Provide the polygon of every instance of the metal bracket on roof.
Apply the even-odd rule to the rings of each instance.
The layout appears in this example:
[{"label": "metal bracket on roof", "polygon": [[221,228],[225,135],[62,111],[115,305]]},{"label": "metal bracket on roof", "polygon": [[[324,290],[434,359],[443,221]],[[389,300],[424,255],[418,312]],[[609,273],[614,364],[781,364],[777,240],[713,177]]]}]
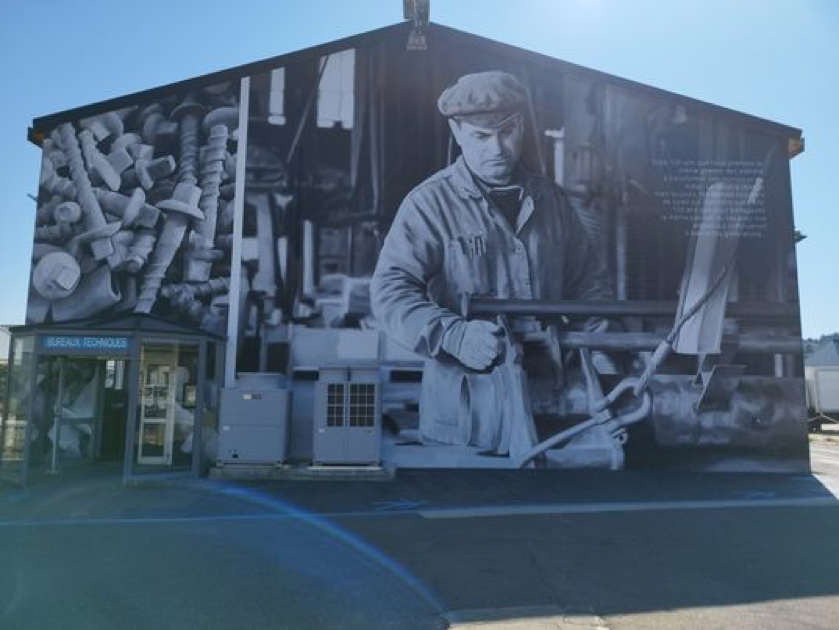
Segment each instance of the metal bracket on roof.
[{"label": "metal bracket on roof", "polygon": [[427,41],[425,35],[425,30],[429,24],[430,6],[430,0],[403,0],[403,15],[405,20],[412,20],[414,27],[409,36],[406,46],[406,50],[413,51],[423,51],[427,50]]}]

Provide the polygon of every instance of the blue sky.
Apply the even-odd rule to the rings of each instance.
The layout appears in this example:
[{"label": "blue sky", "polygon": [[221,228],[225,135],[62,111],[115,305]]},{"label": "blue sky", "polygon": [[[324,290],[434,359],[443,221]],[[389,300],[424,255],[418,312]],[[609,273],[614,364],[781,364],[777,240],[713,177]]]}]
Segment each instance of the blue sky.
[{"label": "blue sky", "polygon": [[[834,0],[680,0],[432,0],[432,21],[804,129],[807,151],[792,161],[793,197],[796,226],[809,237],[797,247],[803,332],[808,337],[839,330],[839,299],[837,261],[839,226],[836,196],[839,132],[839,3]],[[32,0],[7,5],[0,28],[0,83],[3,87],[0,144],[4,150],[0,179],[0,264],[2,283],[0,323],[23,323],[35,207],[26,194],[36,194],[40,151],[26,141],[26,131],[33,118],[303,48],[398,22],[402,16],[402,0],[198,1],[163,2],[159,0],[78,2]]]}]

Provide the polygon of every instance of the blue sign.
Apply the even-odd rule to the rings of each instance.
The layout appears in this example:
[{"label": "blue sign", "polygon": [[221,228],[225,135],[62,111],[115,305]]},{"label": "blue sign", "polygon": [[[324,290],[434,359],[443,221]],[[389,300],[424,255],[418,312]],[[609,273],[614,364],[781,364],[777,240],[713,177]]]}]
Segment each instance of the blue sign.
[{"label": "blue sign", "polygon": [[124,336],[47,335],[40,336],[42,352],[56,354],[114,355],[127,355],[130,351],[130,337]]}]

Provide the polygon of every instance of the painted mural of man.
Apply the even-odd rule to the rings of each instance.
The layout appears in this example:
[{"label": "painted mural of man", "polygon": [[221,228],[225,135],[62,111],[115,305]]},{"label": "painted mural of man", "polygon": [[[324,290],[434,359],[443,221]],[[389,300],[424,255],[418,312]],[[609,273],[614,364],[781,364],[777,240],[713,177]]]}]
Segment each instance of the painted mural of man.
[{"label": "painted mural of man", "polygon": [[373,311],[387,335],[430,359],[424,371],[420,429],[423,440],[487,448],[492,438],[479,427],[467,427],[458,413],[458,374],[486,372],[499,360],[503,345],[502,331],[494,322],[466,319],[459,313],[462,294],[533,300],[611,299],[610,281],[601,258],[593,248],[584,229],[561,189],[553,181],[525,170],[520,163],[525,130],[526,90],[517,78],[505,72],[493,71],[465,75],[440,95],[437,108],[446,118],[462,153],[455,163],[428,178],[406,196],[384,243],[371,284]]}]

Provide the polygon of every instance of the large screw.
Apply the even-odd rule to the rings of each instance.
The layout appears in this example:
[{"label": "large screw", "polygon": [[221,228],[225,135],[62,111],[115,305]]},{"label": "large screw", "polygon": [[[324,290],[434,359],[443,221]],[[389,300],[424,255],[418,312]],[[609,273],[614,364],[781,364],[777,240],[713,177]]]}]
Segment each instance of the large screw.
[{"label": "large screw", "polygon": [[90,131],[95,138],[98,143],[111,136],[119,136],[123,134],[124,128],[123,120],[117,112],[108,112],[103,114],[80,120],[80,126],[84,129]]},{"label": "large screw", "polygon": [[222,199],[228,200],[232,200],[235,195],[235,183],[230,183],[224,185],[220,187],[220,195]]},{"label": "large screw", "polygon": [[223,234],[216,237],[215,244],[216,248],[220,249],[224,251],[232,251],[233,235],[231,234]]},{"label": "large screw", "polygon": [[199,327],[205,330],[220,333],[224,332],[225,320],[223,316],[213,312],[206,306],[188,293],[180,294],[174,299],[170,303],[175,309],[183,313],[190,319],[198,323]]},{"label": "large screw", "polygon": [[52,139],[48,138],[43,141],[42,148],[44,156],[51,161],[55,168],[60,168],[67,165],[67,159],[60,147]]},{"label": "large screw", "polygon": [[76,224],[80,220],[82,215],[81,208],[77,203],[70,201],[57,204],[54,208],[52,215],[56,223]]},{"label": "large screw", "polygon": [[120,222],[108,224],[94,195],[92,186],[84,167],[83,159],[72,123],[65,123],[60,126],[61,143],[68,158],[71,176],[77,192],[78,201],[81,205],[86,232],[81,237],[90,242],[90,246],[94,259],[99,260],[105,259],[114,252],[114,246],[110,239],[120,228]]},{"label": "large screw", "polygon": [[135,310],[138,313],[150,313],[155,302],[164,276],[182,242],[190,218],[203,219],[203,215],[197,206],[201,193],[200,188],[185,182],[177,185],[172,199],[159,203],[158,208],[166,214],[161,234],[154,249],[151,261],[145,274]]},{"label": "large screw", "polygon": [[121,180],[119,175],[114,168],[99,151],[96,146],[93,134],[90,130],[86,129],[79,133],[78,139],[81,144],[81,150],[90,175],[92,180],[99,180],[103,182],[113,191],[119,190],[121,184]]},{"label": "large screw", "polygon": [[94,192],[103,210],[121,219],[122,225],[130,228],[136,224],[145,227],[154,227],[158,220],[160,212],[156,207],[145,202],[145,194],[141,188],[136,188],[129,197],[118,193],[96,189]]},{"label": "large screw", "polygon": [[60,195],[67,198],[76,198],[76,188],[73,182],[56,174],[54,164],[49,158],[42,162],[42,169],[40,179],[40,186],[53,195]]},{"label": "large screw", "polygon": [[202,123],[203,128],[207,133],[215,126],[220,125],[224,125],[230,130],[238,129],[239,119],[239,108],[226,106],[214,109],[207,114]]},{"label": "large screw", "polygon": [[106,265],[100,265],[86,273],[82,268],[82,278],[72,296],[52,302],[52,309],[53,321],[65,321],[92,316],[114,306],[120,302],[121,296],[118,284],[115,277]]},{"label": "large screw", "polygon": [[149,255],[154,247],[156,239],[155,233],[151,230],[139,230],[135,233],[134,240],[129,248],[124,265],[124,269],[130,274],[136,274],[146,264]]},{"label": "large screw", "polygon": [[151,160],[154,152],[154,147],[143,143],[142,137],[136,133],[127,133],[120,136],[113,141],[111,145],[111,153],[121,150],[126,150],[134,162],[139,159]]},{"label": "large screw", "polygon": [[191,249],[185,256],[184,278],[189,282],[201,282],[209,280],[212,261],[220,259],[223,252],[214,249],[214,243],[218,211],[219,189],[221,183],[224,166],[228,136],[228,128],[224,125],[216,125],[211,128],[208,144],[203,153],[203,159],[201,167],[201,182],[202,194],[198,205],[204,214],[204,221],[197,226],[190,236]]},{"label": "large screw", "polygon": [[224,170],[225,172],[225,179],[234,179],[236,174],[236,156],[228,152],[226,154]]},{"label": "large screw", "polygon": [[120,279],[121,301],[116,305],[116,310],[123,311],[133,310],[136,304],[137,298],[137,280],[135,276],[131,275],[125,275]]},{"label": "large screw", "polygon": [[134,163],[134,160],[126,149],[120,149],[116,150],[112,150],[105,158],[117,174],[121,174]]},{"label": "large screw", "polygon": [[173,156],[166,156],[150,161],[142,159],[137,159],[133,168],[125,172],[123,176],[123,183],[127,189],[140,185],[144,190],[149,191],[158,179],[166,177],[174,172],[176,168],[176,164]]},{"label": "large screw", "polygon": [[[50,216],[56,223],[52,225],[43,225],[35,228],[35,241],[47,243],[60,244],[70,241],[78,232],[74,225],[81,219],[81,208],[74,202],[63,202],[55,204],[49,202],[43,206],[43,211],[50,211]],[[40,216],[39,222],[43,221],[44,217]]]},{"label": "large screw", "polygon": [[123,265],[128,255],[129,248],[135,236],[133,231],[127,230],[121,230],[113,236],[112,240],[114,244],[115,250],[106,260],[108,266],[115,271]]},{"label": "large screw", "polygon": [[50,200],[37,207],[36,212],[36,226],[42,226],[54,220],[54,211],[57,206],[63,202],[63,198],[58,195],[53,195]]},{"label": "large screw", "polygon": [[219,210],[217,220],[217,232],[224,233],[228,233],[232,232],[234,219],[234,205],[231,201],[224,200],[219,201]]},{"label": "large screw", "polygon": [[36,242],[55,244],[60,244],[67,243],[76,236],[77,232],[73,225],[66,223],[58,223],[56,224],[43,226],[35,228],[34,238]]},{"label": "large screw", "polygon": [[177,124],[166,120],[163,111],[163,106],[157,103],[144,108],[141,112],[139,118],[139,123],[142,130],[142,136],[145,142],[153,146],[159,146],[169,140],[173,139],[177,131]]},{"label": "large screw", "polygon": [[195,298],[203,298],[226,293],[229,291],[229,278],[225,277],[216,277],[208,280],[208,281],[195,284],[181,283],[174,283],[163,286],[161,290],[161,296],[167,299],[171,299],[180,294],[186,293]]},{"label": "large screw", "polygon": [[35,242],[33,245],[32,254],[32,262],[37,263],[40,259],[49,254],[55,252],[61,252],[65,251],[62,247],[55,245],[44,243]]},{"label": "large screw", "polygon": [[199,139],[200,118],[205,110],[204,106],[195,100],[192,94],[189,94],[182,103],[173,110],[171,115],[172,119],[179,122],[180,144],[179,183],[185,183],[195,186],[197,182]]},{"label": "large screw", "polygon": [[129,153],[135,161],[142,160],[152,161],[154,153],[154,147],[150,145],[140,143],[132,145],[128,148]]},{"label": "large screw", "polygon": [[152,189],[148,191],[148,201],[153,205],[172,198],[177,184],[171,177],[163,179],[157,181]]},{"label": "large screw", "polygon": [[132,146],[142,143],[142,137],[136,133],[125,133],[114,139],[111,144],[111,152],[122,149],[128,150]]},{"label": "large screw", "polygon": [[189,95],[172,113],[172,117],[180,122],[180,142],[179,181],[171,199],[160,202],[157,207],[166,214],[163,228],[145,275],[135,312],[149,313],[154,305],[164,276],[182,242],[190,218],[203,220],[204,216],[198,206],[198,202],[201,196],[201,189],[196,186],[197,180],[198,137],[200,120],[204,107]]}]

